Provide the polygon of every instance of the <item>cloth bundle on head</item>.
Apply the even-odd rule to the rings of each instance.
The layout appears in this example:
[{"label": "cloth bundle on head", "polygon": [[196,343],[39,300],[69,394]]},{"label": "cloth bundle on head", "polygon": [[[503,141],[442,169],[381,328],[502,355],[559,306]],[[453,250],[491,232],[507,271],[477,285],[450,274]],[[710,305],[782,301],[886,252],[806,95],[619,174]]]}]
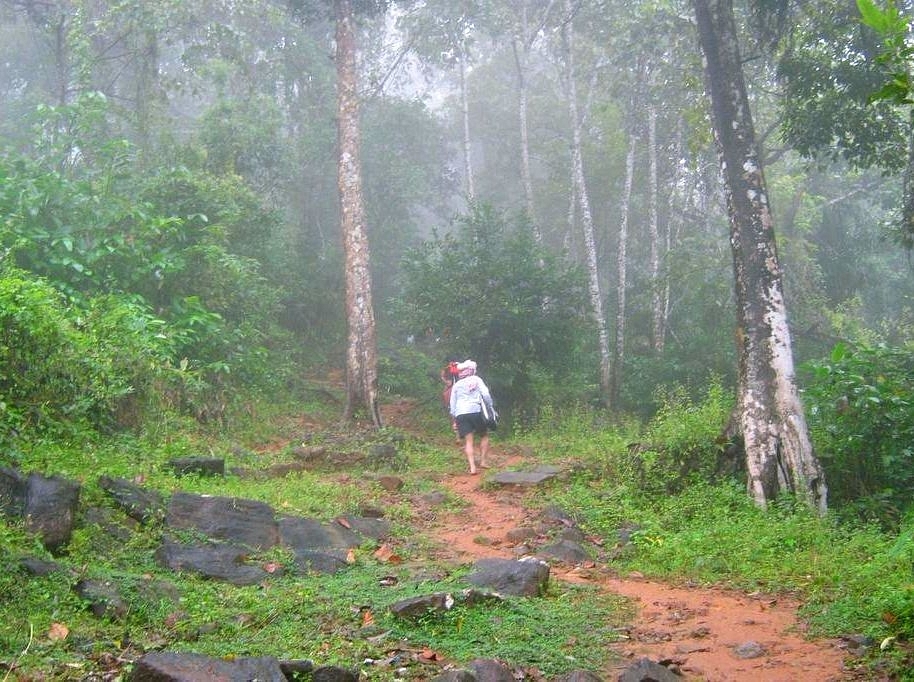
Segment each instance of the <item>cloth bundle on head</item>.
[{"label": "cloth bundle on head", "polygon": [[458,378],[463,378],[475,374],[477,366],[477,362],[468,359],[463,362],[457,363],[458,374]]}]

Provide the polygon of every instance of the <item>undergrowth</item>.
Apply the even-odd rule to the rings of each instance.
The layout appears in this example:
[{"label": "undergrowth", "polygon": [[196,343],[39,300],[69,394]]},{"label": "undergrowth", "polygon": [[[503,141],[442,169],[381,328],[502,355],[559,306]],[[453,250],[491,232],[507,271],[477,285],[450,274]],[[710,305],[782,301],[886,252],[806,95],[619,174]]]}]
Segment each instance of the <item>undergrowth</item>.
[{"label": "undergrowth", "polygon": [[[612,664],[607,645],[626,616],[626,606],[584,588],[553,585],[542,599],[513,599],[483,608],[460,605],[447,612],[411,620],[396,619],[387,608],[397,600],[423,593],[464,589],[463,568],[438,565],[427,539],[414,537],[412,498],[441,490],[437,477],[463,464],[451,448],[439,446],[447,423],[429,408],[429,439],[388,428],[379,433],[345,433],[328,423],[326,403],[312,411],[257,408],[232,431],[172,426],[163,433],[100,438],[74,432],[65,439],[19,444],[15,462],[4,463],[82,481],[82,508],[102,508],[102,520],[84,515],[64,555],[52,558],[18,522],[0,521],[0,665],[28,676],[78,680],[104,669],[129,669],[130,661],[144,651],[166,648],[221,656],[270,655],[360,668],[364,679],[424,679],[445,659],[459,663],[482,656],[517,662],[548,676],[579,668],[601,670]],[[837,515],[820,518],[785,498],[764,511],[752,504],[742,481],[712,473],[721,451],[715,439],[730,407],[722,392],[712,389],[702,402],[672,395],[654,421],[642,427],[634,420],[611,423],[585,407],[545,412],[538,428],[495,437],[495,448],[523,449],[535,462],[561,465],[571,472],[563,484],[546,487],[535,504],[556,504],[572,515],[589,535],[603,538],[614,569],[666,580],[790,594],[800,600],[814,635],[834,637],[858,632],[874,639],[872,662],[899,679],[910,679],[911,638],[914,634],[914,516],[908,515],[893,533],[876,524],[851,523]],[[256,586],[238,587],[163,570],[154,559],[162,528],[134,526],[108,502],[97,481],[101,474],[128,478],[166,494],[179,490],[267,501],[277,512],[331,519],[366,506],[383,506],[392,524],[396,562],[379,560],[370,545],[354,551],[350,568],[333,576],[280,574]],[[361,451],[379,442],[393,444],[406,464],[396,472],[405,482],[394,503],[375,482],[374,471],[300,471],[281,478],[260,479],[230,473],[236,469],[261,469],[293,459],[293,449],[307,444]],[[83,577],[111,582],[124,596],[128,609],[120,619],[94,617],[72,588]],[[224,457],[229,475],[223,478],[178,477],[165,465],[171,458],[192,455]],[[66,570],[43,577],[26,577],[20,562],[26,556],[58,561]],[[289,565],[291,558],[277,548],[255,558],[278,566]],[[101,527],[107,522],[132,530],[120,540]],[[461,503],[445,496],[445,508]]]}]

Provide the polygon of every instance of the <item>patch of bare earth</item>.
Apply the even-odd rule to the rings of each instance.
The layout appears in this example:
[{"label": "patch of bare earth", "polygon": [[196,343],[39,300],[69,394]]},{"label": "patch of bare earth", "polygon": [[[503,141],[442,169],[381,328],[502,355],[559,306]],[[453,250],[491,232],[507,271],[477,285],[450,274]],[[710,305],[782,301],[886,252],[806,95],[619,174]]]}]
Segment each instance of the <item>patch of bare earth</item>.
[{"label": "patch of bare earth", "polygon": [[[620,670],[642,656],[669,665],[689,681],[726,682],[749,679],[755,682],[831,682],[854,679],[854,674],[843,665],[846,654],[837,640],[807,639],[796,601],[780,596],[742,593],[720,589],[670,585],[647,580],[640,576],[618,576],[609,566],[594,564],[585,566],[552,566],[552,579],[592,585],[608,594],[621,595],[633,601],[635,614],[621,641],[609,645],[620,656]],[[524,455],[504,453],[495,441],[492,454],[493,469],[474,476],[467,474],[465,458],[455,443],[453,474],[445,476],[440,483],[466,504],[458,512],[441,512],[423,532],[440,547],[439,558],[459,563],[470,563],[485,557],[517,558],[518,548],[507,538],[510,530],[536,524],[524,505],[529,491],[482,485],[490,474],[500,469],[513,469],[524,463]],[[397,409],[384,417],[395,425]]]}]

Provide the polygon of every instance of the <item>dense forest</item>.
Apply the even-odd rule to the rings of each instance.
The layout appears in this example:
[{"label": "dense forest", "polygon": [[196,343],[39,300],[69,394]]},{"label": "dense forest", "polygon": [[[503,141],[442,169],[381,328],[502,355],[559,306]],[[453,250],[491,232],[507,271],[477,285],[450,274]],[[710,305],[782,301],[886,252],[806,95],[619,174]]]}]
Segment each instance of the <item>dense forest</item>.
[{"label": "dense forest", "polygon": [[437,401],[438,371],[448,358],[475,358],[498,400],[506,432],[527,433],[563,415],[579,415],[606,428],[658,418],[673,403],[723,395],[731,418],[716,427],[712,464],[677,460],[677,477],[734,475],[760,508],[793,494],[819,514],[909,533],[914,472],[914,96],[909,89],[911,8],[906,0],[734,1],[714,0],[403,0],[242,0],[0,0],[0,464],[31,463],[35,443],[66,442],[77,432],[102,438],[161,433],[174,418],[222,429],[259,402],[301,401],[309,378],[343,371],[347,388],[339,411],[342,422],[384,429],[377,403],[392,395]]}]

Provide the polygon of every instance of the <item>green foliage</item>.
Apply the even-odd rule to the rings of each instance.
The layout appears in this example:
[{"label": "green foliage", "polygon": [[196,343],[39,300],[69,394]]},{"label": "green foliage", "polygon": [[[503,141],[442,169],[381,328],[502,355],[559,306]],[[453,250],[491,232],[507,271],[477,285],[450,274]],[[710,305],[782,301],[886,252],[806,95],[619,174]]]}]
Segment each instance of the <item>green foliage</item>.
[{"label": "green foliage", "polygon": [[[202,418],[223,419],[234,385],[274,385],[286,379],[285,369],[270,361],[270,351],[283,352],[289,341],[278,325],[282,288],[263,277],[261,263],[269,263],[276,282],[287,278],[289,259],[277,257],[279,217],[234,176],[216,177],[179,168],[137,176],[127,170],[132,161],[130,147],[116,141],[100,144],[97,136],[105,101],[89,98],[70,107],[44,109],[42,122],[67,122],[71,135],[48,135],[30,158],[11,153],[0,157],[0,211],[0,245],[19,268],[45,280],[69,298],[73,320],[99,321],[107,336],[77,355],[83,365],[93,359],[100,366],[89,374],[108,377],[107,382],[74,381],[86,395],[70,413],[103,424],[118,412],[131,424],[137,419],[113,403],[131,393],[134,413],[161,389],[162,405],[176,406]],[[7,409],[19,413],[28,408],[9,399]],[[31,366],[38,368],[46,356],[36,351]],[[124,324],[124,339],[117,339],[118,324]],[[55,389],[52,381],[44,388],[62,396]]]},{"label": "green foliage", "polygon": [[633,420],[626,422],[608,422],[605,414],[582,405],[563,411],[546,413],[536,427],[529,431],[529,437],[534,440],[547,439],[547,452],[558,452],[566,457],[570,453],[599,479],[613,480],[628,491],[652,495],[663,495],[677,492],[697,481],[712,481],[728,473],[731,464],[725,460],[722,437],[732,409],[733,399],[719,382],[711,381],[702,401],[693,400],[681,387],[665,394],[658,391],[657,401],[661,406],[651,421],[643,426]]},{"label": "green foliage", "polygon": [[140,407],[135,401],[149,396],[170,349],[162,333],[165,324],[153,317],[145,307],[133,300],[111,296],[95,299],[87,308],[75,309],[67,306],[62,296],[44,281],[36,279],[21,271],[8,269],[0,274],[0,420],[6,438],[33,429],[61,428],[68,422],[86,422],[105,428],[119,423],[135,425]]},{"label": "green foliage", "polygon": [[871,101],[887,100],[895,104],[914,104],[911,91],[910,74],[911,61],[914,56],[914,48],[908,45],[909,23],[892,0],[888,0],[885,9],[879,8],[873,0],[857,0],[857,5],[863,23],[874,30],[883,40],[882,50],[876,60],[885,70],[886,81],[882,88],[871,95]]},{"label": "green foliage", "polygon": [[648,447],[637,455],[641,460],[639,467],[640,484],[643,489],[659,493],[676,490],[693,480],[714,480],[722,469],[723,443],[722,438],[733,408],[733,397],[719,382],[711,379],[704,400],[696,403],[681,388],[664,396],[660,407],[646,429],[645,438]]},{"label": "green foliage", "polygon": [[413,346],[407,346],[403,348],[393,349],[381,348],[381,355],[379,359],[379,384],[381,391],[388,394],[418,398],[424,401],[433,402],[437,399],[443,386],[439,375],[445,360],[430,357]]},{"label": "green foliage", "polygon": [[910,492],[914,485],[914,355],[910,347],[862,346],[854,348],[839,343],[829,358],[809,363],[807,368],[812,374],[804,393],[814,445],[826,472],[830,501],[836,509],[869,518],[895,524],[911,506]]},{"label": "green foliage", "polygon": [[778,68],[784,87],[784,135],[793,148],[808,157],[826,156],[834,159],[843,158],[855,167],[875,167],[896,171],[904,167],[906,162],[907,115],[888,100],[873,101],[871,96],[885,84],[885,70],[874,57],[880,50],[875,32],[862,25],[849,3],[822,3],[810,17],[811,21],[796,28],[791,49],[781,58]]},{"label": "green foliage", "polygon": [[274,98],[254,97],[241,100],[221,99],[202,116],[200,140],[207,151],[206,160],[206,169],[215,176],[243,176],[252,186],[264,191],[276,185],[284,172],[287,162],[287,149],[278,133],[282,126],[282,119]]},{"label": "green foliage", "polygon": [[[478,206],[469,214],[460,218],[452,235],[434,238],[408,254],[403,265],[404,282],[398,317],[406,332],[413,335],[422,343],[434,343],[442,349],[442,356],[454,354],[475,358],[480,364],[480,371],[503,402],[516,406],[517,410],[532,410],[548,396],[544,386],[533,382],[540,376],[548,377],[551,387],[564,381],[577,386],[587,364],[593,346],[582,273],[567,261],[537,246],[523,221],[513,224],[489,206]],[[552,395],[560,401],[565,395]]]}]

